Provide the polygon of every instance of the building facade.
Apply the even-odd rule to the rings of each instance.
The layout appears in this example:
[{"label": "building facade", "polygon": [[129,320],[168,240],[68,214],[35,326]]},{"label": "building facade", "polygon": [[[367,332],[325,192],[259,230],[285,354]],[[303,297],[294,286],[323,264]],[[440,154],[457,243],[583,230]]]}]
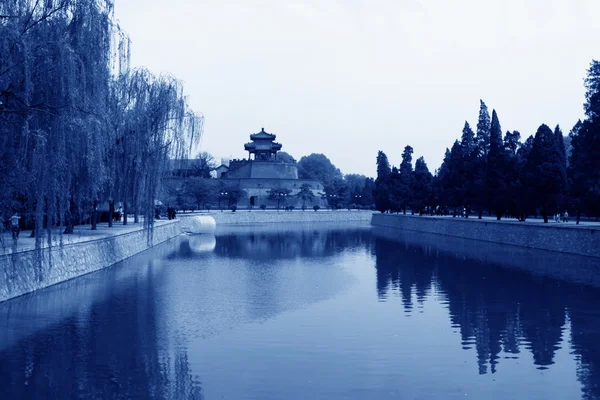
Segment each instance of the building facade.
[{"label": "building facade", "polygon": [[324,194],[323,183],[313,180],[298,179],[298,169],[295,162],[284,162],[276,157],[283,146],[275,141],[276,135],[265,132],[264,128],[258,133],[250,135],[250,141],[243,146],[249,154],[248,159],[236,160],[231,160],[228,165],[217,166],[218,177],[222,185],[223,194],[229,190],[242,190],[244,195],[237,202],[238,208],[257,208],[264,205],[268,208],[284,208],[290,206],[297,208],[312,208],[315,204],[322,208],[328,206]]}]

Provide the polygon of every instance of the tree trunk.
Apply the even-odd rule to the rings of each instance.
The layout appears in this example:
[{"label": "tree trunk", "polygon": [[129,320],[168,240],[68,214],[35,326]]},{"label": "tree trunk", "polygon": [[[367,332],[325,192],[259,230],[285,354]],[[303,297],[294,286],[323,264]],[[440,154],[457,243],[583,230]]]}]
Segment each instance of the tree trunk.
[{"label": "tree trunk", "polygon": [[73,222],[75,211],[75,205],[73,200],[72,197],[69,201],[70,205],[69,210],[67,213],[66,218],[66,227],[64,232],[62,233],[67,234],[72,234],[74,231],[74,226]]},{"label": "tree trunk", "polygon": [[547,210],[546,204],[543,204],[542,208],[542,212],[544,223],[548,223],[548,219]]},{"label": "tree trunk", "polygon": [[93,208],[91,218],[91,230],[96,230],[97,228],[97,210],[98,202],[99,201],[95,200],[93,202]]},{"label": "tree trunk", "polygon": [[111,227],[113,226],[113,222],[114,206],[114,200],[109,200],[109,213],[108,226]]},{"label": "tree trunk", "polygon": [[577,211],[576,224],[578,225],[580,221],[581,211],[579,207],[578,206]]},{"label": "tree trunk", "polygon": [[478,219],[482,219],[483,210],[484,209],[480,208],[478,210]]},{"label": "tree trunk", "polygon": [[123,204],[123,225],[127,225],[128,223],[128,219],[127,215],[128,211],[128,206],[126,201],[124,201]]}]

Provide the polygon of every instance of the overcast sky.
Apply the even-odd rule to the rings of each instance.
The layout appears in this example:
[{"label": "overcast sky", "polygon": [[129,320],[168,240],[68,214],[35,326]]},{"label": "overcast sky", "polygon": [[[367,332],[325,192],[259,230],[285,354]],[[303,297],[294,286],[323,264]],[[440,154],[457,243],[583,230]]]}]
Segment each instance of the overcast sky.
[{"label": "overcast sky", "polygon": [[498,113],[503,132],[518,129],[524,137],[534,133],[540,124],[561,125],[565,134],[583,114],[584,91],[583,78],[591,60],[600,58],[600,0],[175,0],[116,0],[116,16],[132,40],[132,65],[145,66],[157,73],[168,72],[183,80],[192,107],[206,116],[202,149],[218,157],[246,158],[242,145],[263,126],[297,159],[314,152],[326,154],[342,172],[374,175],[377,150],[384,150],[393,165],[399,164],[403,147],[409,143],[415,150],[414,159],[423,155],[432,172],[440,166],[445,150],[460,136],[465,119],[475,128],[481,98]]}]

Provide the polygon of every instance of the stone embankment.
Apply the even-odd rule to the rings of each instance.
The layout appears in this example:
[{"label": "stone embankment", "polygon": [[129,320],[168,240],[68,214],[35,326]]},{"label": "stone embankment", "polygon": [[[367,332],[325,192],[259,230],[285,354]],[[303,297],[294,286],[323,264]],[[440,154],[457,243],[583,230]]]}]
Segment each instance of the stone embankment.
[{"label": "stone embankment", "polygon": [[96,239],[61,245],[56,245],[38,250],[17,251],[11,254],[0,255],[0,302],[111,266],[145,250],[155,245],[166,241],[179,235],[181,230],[179,221],[165,221],[155,226],[151,235],[141,227],[123,233]]},{"label": "stone embankment", "polygon": [[217,226],[222,225],[246,225],[272,223],[309,223],[332,222],[347,222],[368,223],[371,221],[372,211],[342,210],[333,211],[323,210],[316,211],[310,210],[303,211],[299,210],[289,211],[281,211],[261,210],[245,211],[234,212],[228,211],[224,211],[182,214],[178,214],[178,218],[182,220],[182,227],[185,231],[186,221],[186,217],[201,215],[205,216],[210,215],[215,219]]},{"label": "stone embankment", "polygon": [[375,226],[393,228],[401,230],[435,234],[522,247],[533,249],[546,250],[591,257],[600,258],[600,231],[596,226],[528,223],[505,221],[501,221],[440,217],[427,217],[387,214],[372,214],[371,224]]}]

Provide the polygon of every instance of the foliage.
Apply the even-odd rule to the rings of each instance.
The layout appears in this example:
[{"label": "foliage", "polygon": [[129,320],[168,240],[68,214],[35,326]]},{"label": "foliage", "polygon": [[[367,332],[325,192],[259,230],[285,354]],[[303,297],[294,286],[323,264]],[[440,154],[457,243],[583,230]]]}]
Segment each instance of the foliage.
[{"label": "foliage", "polygon": [[585,96],[586,100],[584,107],[586,114],[591,122],[600,118],[600,61],[596,60],[592,60],[584,82],[586,91]]},{"label": "foliage", "polygon": [[329,186],[337,179],[343,179],[342,174],[338,168],[336,168],[326,156],[322,154],[317,154],[316,153],[302,157],[298,163],[298,173],[300,179],[305,179],[316,180],[322,183],[325,187]]},{"label": "foliage", "polygon": [[419,213],[419,215],[423,215],[425,208],[431,205],[432,195],[432,176],[423,157],[419,157],[416,161],[410,187],[412,193],[410,206],[412,210]]},{"label": "foliage", "polygon": [[315,212],[319,210],[320,208],[320,206],[318,205],[314,205],[313,208]]},{"label": "foliage", "polygon": [[306,210],[306,202],[308,201],[312,203],[314,201],[315,197],[315,196],[310,187],[310,185],[306,184],[302,184],[299,192],[297,196],[302,199],[302,210]]},{"label": "foliage", "polygon": [[169,76],[155,77],[145,69],[133,70],[129,68],[129,40],[114,21],[112,0],[24,0],[0,3],[0,23],[0,184],[3,189],[0,198],[0,212],[18,211],[35,223],[35,231],[58,224],[66,227],[66,232],[72,232],[72,225],[85,220],[96,204],[122,202],[124,209],[123,223],[127,223],[127,214],[144,215],[146,226],[153,225],[154,203],[158,195],[167,158],[182,158],[198,140],[202,129],[202,119],[189,110],[180,82]]},{"label": "foliage", "polygon": [[288,153],[284,151],[279,151],[277,154],[277,159],[281,162],[286,163],[295,164],[296,162],[295,158]]},{"label": "foliage", "polygon": [[377,176],[373,191],[373,198],[377,210],[383,213],[390,209],[391,202],[390,198],[389,179],[391,175],[391,168],[387,156],[383,151],[379,151],[377,157]]},{"label": "foliage", "polygon": [[527,169],[525,179],[528,185],[532,190],[532,195],[541,207],[544,221],[547,222],[550,208],[555,206],[559,195],[561,194],[566,182],[566,172],[561,161],[561,154],[557,146],[556,139],[551,129],[547,125],[543,124],[538,128],[534,139],[532,148],[527,161]]}]

